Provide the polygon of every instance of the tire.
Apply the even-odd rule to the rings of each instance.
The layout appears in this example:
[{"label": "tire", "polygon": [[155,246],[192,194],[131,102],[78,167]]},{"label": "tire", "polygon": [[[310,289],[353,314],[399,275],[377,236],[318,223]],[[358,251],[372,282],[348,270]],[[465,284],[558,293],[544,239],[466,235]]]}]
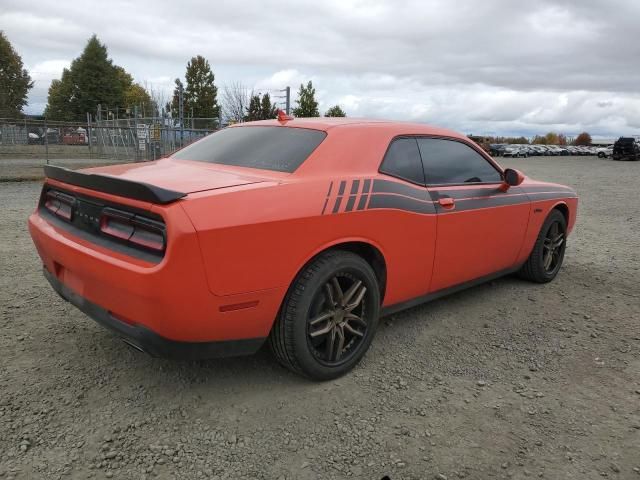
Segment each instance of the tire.
[{"label": "tire", "polygon": [[599,158],[605,158],[606,156],[603,152],[599,152],[598,155]]},{"label": "tire", "polygon": [[[566,236],[567,224],[564,216],[559,210],[554,209],[549,214],[542,226],[531,253],[529,257],[518,273],[521,278],[538,283],[547,283],[553,280],[556,276],[561,267],[566,249]],[[556,245],[553,250],[548,253],[552,257],[548,266],[544,260],[548,260],[547,253],[551,245]],[[561,239],[553,232],[556,227],[556,232],[562,236]],[[558,240],[561,240],[561,244],[557,246]]]},{"label": "tire", "polygon": [[[269,337],[269,345],[279,363],[294,372],[315,380],[327,380],[339,377],[350,371],[362,359],[369,347],[376,331],[380,309],[380,291],[374,271],[363,258],[351,252],[340,250],[334,250],[320,254],[302,269],[290,287]],[[353,307],[358,298],[362,298],[357,306]]]}]

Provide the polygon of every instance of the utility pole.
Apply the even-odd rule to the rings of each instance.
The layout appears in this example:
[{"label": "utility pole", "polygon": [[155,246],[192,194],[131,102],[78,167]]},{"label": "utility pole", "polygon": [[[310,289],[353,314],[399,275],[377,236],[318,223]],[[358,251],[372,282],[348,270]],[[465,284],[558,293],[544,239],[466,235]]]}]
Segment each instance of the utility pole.
[{"label": "utility pole", "polygon": [[178,90],[179,96],[179,111],[180,133],[180,147],[183,147],[184,137],[184,92],[182,83],[180,81]]},{"label": "utility pole", "polygon": [[286,96],[286,114],[289,115],[290,115],[290,86],[288,86],[285,88]]}]

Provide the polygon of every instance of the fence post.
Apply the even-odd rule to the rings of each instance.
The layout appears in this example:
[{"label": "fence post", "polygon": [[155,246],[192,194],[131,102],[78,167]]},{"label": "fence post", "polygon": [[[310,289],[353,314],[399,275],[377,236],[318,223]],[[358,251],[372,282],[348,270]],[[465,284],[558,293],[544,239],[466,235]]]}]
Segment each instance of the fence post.
[{"label": "fence post", "polygon": [[89,154],[89,158],[92,159],[92,141],[91,122],[90,113],[88,112],[86,113],[87,121],[87,132],[88,138]]},{"label": "fence post", "polygon": [[47,119],[45,115],[44,120],[44,128],[45,144],[46,164],[49,165],[48,150],[48,132]]}]

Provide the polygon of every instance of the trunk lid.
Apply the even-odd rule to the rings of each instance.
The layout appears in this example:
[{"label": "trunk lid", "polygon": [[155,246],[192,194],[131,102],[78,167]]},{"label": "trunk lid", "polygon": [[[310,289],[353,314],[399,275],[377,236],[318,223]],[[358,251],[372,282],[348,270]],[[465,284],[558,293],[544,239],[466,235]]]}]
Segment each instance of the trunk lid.
[{"label": "trunk lid", "polygon": [[274,179],[258,175],[253,175],[231,171],[214,164],[166,159],[156,161],[91,168],[81,170],[81,173],[113,177],[127,182],[142,183],[169,190],[186,193],[185,194],[203,191],[244,185],[266,181]]}]

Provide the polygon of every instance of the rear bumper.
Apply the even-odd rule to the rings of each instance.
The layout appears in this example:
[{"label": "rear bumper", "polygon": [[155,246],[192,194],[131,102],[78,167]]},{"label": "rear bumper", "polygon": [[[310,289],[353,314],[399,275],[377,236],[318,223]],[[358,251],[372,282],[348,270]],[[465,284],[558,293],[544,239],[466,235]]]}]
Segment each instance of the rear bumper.
[{"label": "rear bumper", "polygon": [[66,286],[46,269],[43,269],[44,275],[56,292],[64,299],[72,304],[88,316],[104,327],[114,332],[127,343],[137,349],[156,357],[160,357],[191,360],[219,357],[245,355],[254,353],[264,344],[265,338],[256,338],[209,342],[186,342],[170,340],[157,334],[141,325],[130,325],[115,318],[105,309],[89,301]]}]

